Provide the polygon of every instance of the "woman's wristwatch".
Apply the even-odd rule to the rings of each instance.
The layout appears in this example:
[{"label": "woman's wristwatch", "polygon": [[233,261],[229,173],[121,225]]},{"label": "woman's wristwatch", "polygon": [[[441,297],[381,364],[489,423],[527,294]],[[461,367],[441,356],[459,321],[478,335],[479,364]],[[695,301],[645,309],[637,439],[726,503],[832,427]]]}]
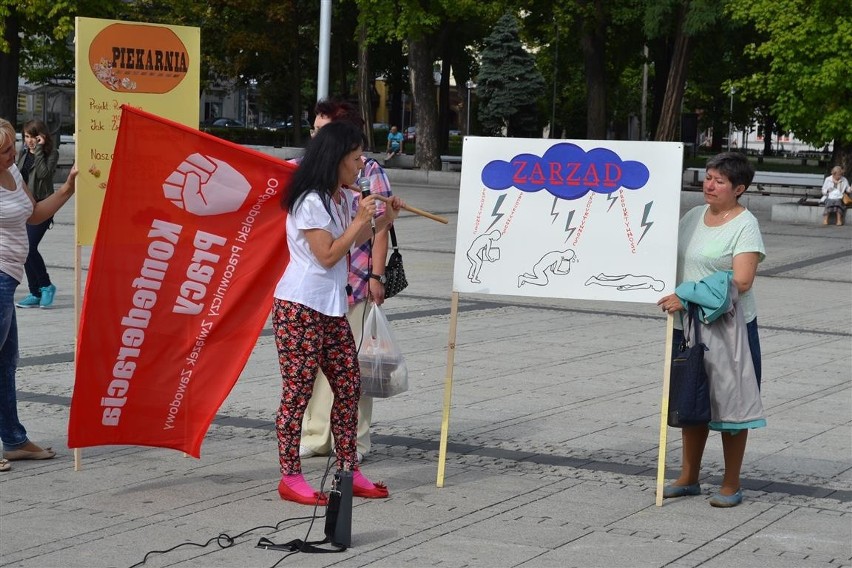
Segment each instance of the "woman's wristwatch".
[{"label": "woman's wristwatch", "polygon": [[370,273],[369,277],[377,280],[383,285],[387,284],[386,283],[386,277],[384,274],[380,275],[372,273]]}]

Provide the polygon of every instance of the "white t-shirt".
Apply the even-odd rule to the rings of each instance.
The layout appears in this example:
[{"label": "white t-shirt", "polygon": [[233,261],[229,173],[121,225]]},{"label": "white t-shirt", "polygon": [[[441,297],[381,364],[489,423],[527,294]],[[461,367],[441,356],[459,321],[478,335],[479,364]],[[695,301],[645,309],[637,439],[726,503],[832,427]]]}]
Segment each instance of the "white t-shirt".
[{"label": "white t-shirt", "polygon": [[306,195],[293,211],[289,211],[286,222],[286,230],[290,259],[286,270],[276,286],[274,297],[301,304],[328,316],[344,316],[348,310],[346,287],[348,275],[348,254],[329,269],[322,266],[310,249],[304,231],[310,229],[320,229],[329,232],[335,240],[339,238],[350,224],[351,214],[347,199],[342,199],[340,205],[331,200],[331,216],[326,210],[318,193],[312,192]]},{"label": "white t-shirt", "polygon": [[21,283],[24,275],[24,264],[28,255],[29,247],[26,226],[26,220],[32,215],[33,205],[24,189],[24,181],[16,165],[12,164],[8,170],[12,174],[16,186],[14,191],[10,191],[6,188],[0,188],[0,270]]},{"label": "white t-shirt", "polygon": [[[758,252],[758,263],[765,259],[765,250],[757,219],[747,209],[723,225],[711,228],[704,223],[704,216],[709,205],[693,207],[681,219],[679,224],[678,259],[676,280],[678,284],[687,281],[697,282],[718,271],[731,270],[734,256],[747,252]],[[739,303],[746,323],[751,322],[756,316],[756,305],[752,288],[739,296]]]}]

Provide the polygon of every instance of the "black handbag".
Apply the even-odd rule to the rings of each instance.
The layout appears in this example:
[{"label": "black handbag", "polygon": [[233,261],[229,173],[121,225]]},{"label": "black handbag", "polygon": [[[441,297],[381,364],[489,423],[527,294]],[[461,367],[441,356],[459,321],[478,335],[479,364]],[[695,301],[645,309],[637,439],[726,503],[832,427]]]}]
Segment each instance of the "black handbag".
[{"label": "black handbag", "polygon": [[673,427],[707,424],[711,418],[710,396],[708,378],[704,365],[704,354],[707,348],[700,340],[700,328],[696,303],[690,303],[688,316],[692,329],[692,335],[688,342],[686,333],[688,325],[684,325],[684,337],[673,356],[671,363],[668,416],[667,423]]},{"label": "black handbag", "polygon": [[385,299],[391,298],[406,288],[408,284],[403,264],[402,256],[398,249],[398,245],[394,228],[392,225],[389,231],[393,250],[385,269]]}]

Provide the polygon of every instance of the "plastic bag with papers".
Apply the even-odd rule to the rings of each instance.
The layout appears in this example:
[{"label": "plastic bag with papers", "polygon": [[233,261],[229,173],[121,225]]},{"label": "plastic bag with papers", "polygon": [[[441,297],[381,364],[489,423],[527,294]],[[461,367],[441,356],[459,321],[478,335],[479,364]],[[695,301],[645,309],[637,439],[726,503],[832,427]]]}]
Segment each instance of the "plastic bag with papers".
[{"label": "plastic bag with papers", "polygon": [[387,318],[380,307],[373,304],[364,322],[362,338],[359,345],[359,353],[358,358],[360,367],[362,384],[362,395],[380,398],[386,398],[408,391],[408,372],[404,358],[392,333]]}]

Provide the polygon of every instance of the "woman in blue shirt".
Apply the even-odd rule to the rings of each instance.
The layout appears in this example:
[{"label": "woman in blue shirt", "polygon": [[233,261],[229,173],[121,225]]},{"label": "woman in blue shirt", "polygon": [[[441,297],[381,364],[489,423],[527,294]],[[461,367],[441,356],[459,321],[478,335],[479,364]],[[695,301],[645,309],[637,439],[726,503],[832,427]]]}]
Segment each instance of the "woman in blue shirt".
[{"label": "woman in blue shirt", "polygon": [[396,126],[392,126],[389,132],[388,137],[387,151],[386,160],[398,154],[402,153],[403,141],[403,134],[399,132]]}]

